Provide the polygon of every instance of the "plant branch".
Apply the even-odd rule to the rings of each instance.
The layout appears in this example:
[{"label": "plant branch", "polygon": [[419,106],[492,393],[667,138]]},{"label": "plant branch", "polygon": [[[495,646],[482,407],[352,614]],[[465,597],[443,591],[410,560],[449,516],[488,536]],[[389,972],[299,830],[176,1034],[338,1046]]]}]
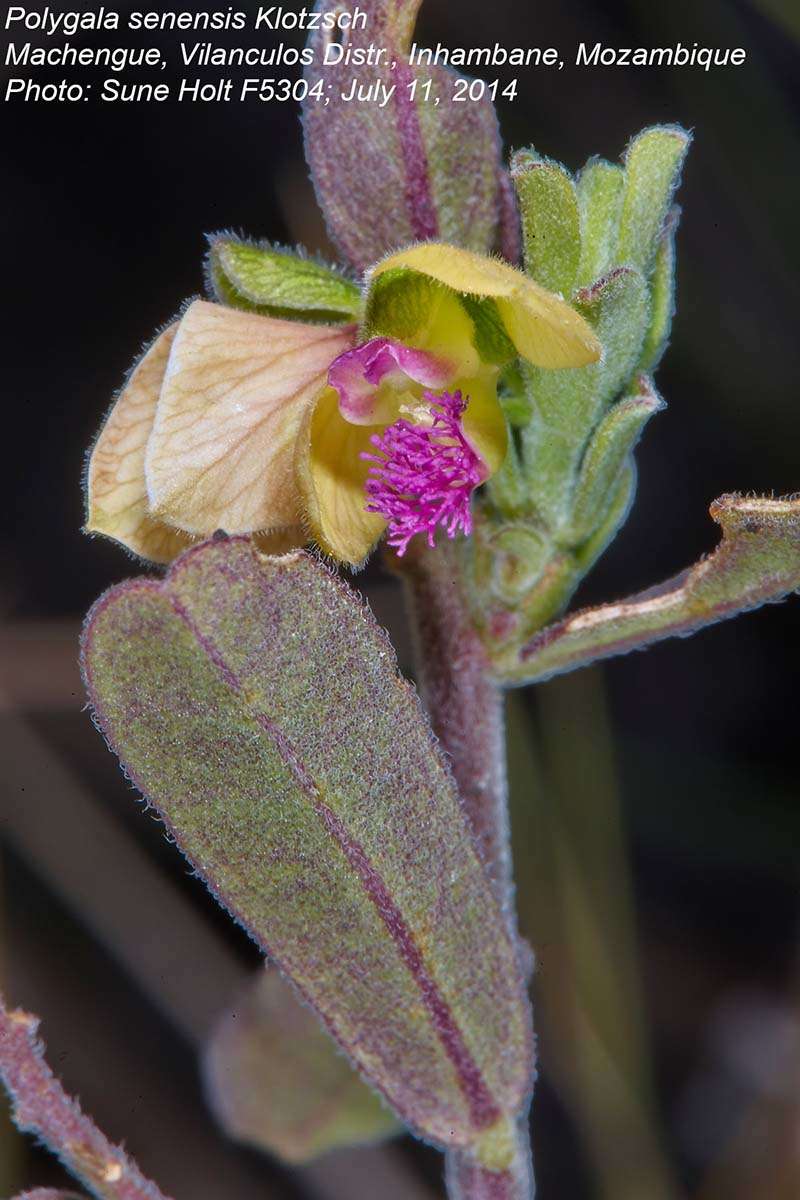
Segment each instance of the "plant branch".
[{"label": "plant branch", "polygon": [[[403,560],[390,555],[388,565],[404,579],[414,641],[417,679],[434,732],[449,759],[473,836],[513,943],[518,947],[523,976],[529,974],[530,953],[519,938],[515,911],[508,805],[503,692],[492,677],[488,657],[472,622],[463,595],[457,556],[451,547],[442,544],[433,552],[425,546],[412,548]],[[504,1170],[488,1170],[466,1152],[450,1152],[446,1157],[446,1178],[449,1200],[531,1200],[533,1184],[527,1113],[519,1117],[511,1166]]]},{"label": "plant branch", "polygon": [[388,565],[403,578],[411,620],[417,681],[434,731],[448,757],[480,855],[503,913],[514,928],[512,871],[508,819],[503,692],[491,677],[489,660],[462,599],[458,562],[448,546],[441,546],[434,551],[412,546],[404,560],[391,554]]},{"label": "plant branch", "polygon": [[582,610],[544,628],[524,645],[494,660],[495,677],[503,684],[520,685],[540,681],[601,659],[630,651],[676,635],[684,636],[711,624],[780,599],[800,588],[800,498],[773,500],[724,495],[710,506],[711,516],[722,526],[723,536],[719,547],[709,556],[671,580],[620,602]]},{"label": "plant branch", "polygon": [[68,1096],[43,1058],[43,1045],[37,1041],[38,1018],[20,1011],[8,1011],[0,1000],[0,1074],[13,1100],[14,1121],[22,1131],[37,1135],[58,1154],[65,1166],[100,1200],[169,1200],[156,1186],[142,1175],[137,1166],[120,1147],[114,1146],[81,1110],[77,1102]]}]

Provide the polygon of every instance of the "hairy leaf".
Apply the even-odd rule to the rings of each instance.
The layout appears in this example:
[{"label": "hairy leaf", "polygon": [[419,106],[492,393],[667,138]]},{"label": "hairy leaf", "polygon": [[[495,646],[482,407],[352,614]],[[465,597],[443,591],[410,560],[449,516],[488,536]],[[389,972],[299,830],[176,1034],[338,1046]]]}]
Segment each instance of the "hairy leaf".
[{"label": "hairy leaf", "polygon": [[571,295],[575,281],[581,249],[579,212],[575,186],[571,177],[560,164],[543,160],[528,151],[516,153],[512,163],[512,176],[519,201],[522,220],[524,258],[526,271],[543,286],[566,297]]},{"label": "hairy leaf", "polygon": [[[462,103],[452,100],[457,74],[438,66],[410,66],[409,55],[419,0],[318,0],[316,12],[366,12],[366,28],[348,30],[340,44],[337,31],[316,30],[309,39],[315,58],[304,74],[309,84],[326,88],[324,103],[311,97],[302,104],[306,152],[317,194],[332,237],[349,264],[362,271],[389,252],[415,241],[436,238],[478,251],[490,252],[497,236],[502,197],[499,135],[494,110],[488,97]],[[366,53],[371,45],[385,52],[379,63],[352,63],[346,55]],[[383,91],[372,100],[343,100],[354,85]],[[429,81],[430,95],[422,93]]]},{"label": "hairy leaf", "polygon": [[611,270],[617,244],[625,181],[623,167],[593,157],[578,175],[577,186],[581,231],[581,251],[576,283],[580,287],[587,286]]},{"label": "hairy leaf", "polygon": [[604,521],[623,464],[633,450],[646,424],[653,415],[665,408],[664,403],[657,394],[649,377],[639,376],[635,390],[612,407],[595,430],[583,460],[572,505],[570,541],[579,546],[588,539]]},{"label": "hairy leaf", "polygon": [[[77,1101],[68,1096],[44,1060],[43,1047],[37,1040],[38,1018],[23,1012],[8,1010],[0,998],[0,1077],[12,1097],[14,1121],[22,1131],[36,1135],[58,1156],[68,1170],[99,1200],[169,1200],[154,1184],[143,1176],[136,1164],[120,1147],[114,1146],[82,1111]],[[33,1196],[40,1200],[60,1193],[34,1192]]]},{"label": "hairy leaf", "polygon": [[631,141],[625,156],[625,189],[620,224],[618,261],[636,266],[648,276],[652,270],[656,252],[691,138],[685,130],[676,126],[657,126],[644,131]]},{"label": "hairy leaf", "polygon": [[227,1134],[266,1150],[293,1164],[307,1161],[334,1148],[380,1141],[403,1130],[396,1118],[359,1077],[308,1007],[302,1005],[276,970],[265,970],[251,983],[234,1008],[218,1023],[204,1056],[203,1067],[209,1102]]},{"label": "hairy leaf", "polygon": [[651,315],[649,328],[645,336],[640,363],[640,369],[652,372],[658,364],[668,344],[671,326],[675,311],[675,237],[680,211],[676,205],[667,220],[666,226],[658,245],[650,286],[651,302]]},{"label": "hairy leaf", "polygon": [[532,1079],[529,1016],[517,960],[472,843],[453,784],[411,688],[398,677],[391,645],[350,591],[305,552],[268,559],[242,538],[206,543],[181,558],[164,581],[134,581],[113,589],[97,603],[88,620],[84,640],[85,675],[97,720],[135,784],[154,803],[177,842],[220,901],[286,973],[356,1064],[410,1125],[441,1145],[469,1145],[486,1136],[524,1103]]},{"label": "hairy leaf", "polygon": [[591,287],[578,294],[580,310],[595,330],[604,350],[601,361],[577,371],[568,370],[546,371],[539,368],[527,368],[526,373],[534,406],[534,418],[523,434],[526,466],[530,483],[530,493],[538,512],[554,530],[568,521],[575,480],[586,443],[609,403],[627,382],[639,358],[649,315],[647,291],[642,274],[630,268],[618,268]]},{"label": "hairy leaf", "polygon": [[725,495],[711,505],[711,515],[723,528],[722,542],[712,554],[672,580],[626,600],[580,611],[540,631],[514,656],[497,665],[497,673],[504,683],[521,684],[542,680],[600,659],[629,651],[675,635],[685,635],[720,620],[782,598],[800,588],[800,499],[769,500]]},{"label": "hairy leaf", "polygon": [[269,316],[331,323],[352,321],[359,311],[360,291],[356,285],[335,270],[311,258],[266,244],[257,244],[224,233],[211,235],[207,267],[209,283],[219,302]]}]

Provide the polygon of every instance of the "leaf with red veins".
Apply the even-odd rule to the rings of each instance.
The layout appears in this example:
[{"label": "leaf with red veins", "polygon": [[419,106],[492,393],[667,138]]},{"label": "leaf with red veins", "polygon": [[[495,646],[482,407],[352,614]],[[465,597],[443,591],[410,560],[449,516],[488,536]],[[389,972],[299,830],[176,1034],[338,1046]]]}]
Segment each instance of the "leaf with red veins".
[{"label": "leaf with red veins", "polygon": [[281,558],[264,558],[243,538],[208,542],[181,557],[164,581],[136,580],[111,590],[93,607],[83,640],[85,678],[97,720],[134,784],[158,810],[175,840],[214,893],[293,983],[362,1073],[410,1126],[441,1146],[477,1147],[525,1106],[532,1081],[531,1019],[517,955],[476,852],[449,769],[436,746],[414,691],[398,674],[391,644],[351,591],[311,556],[301,551]]},{"label": "leaf with red veins", "polygon": [[[81,1109],[77,1101],[68,1095],[43,1058],[43,1045],[37,1040],[38,1018],[23,1012],[7,1010],[0,999],[0,1076],[12,1098],[14,1121],[20,1130],[37,1136],[56,1154],[71,1173],[100,1200],[170,1200],[144,1176],[130,1157],[119,1147],[112,1144]],[[67,1199],[64,1194],[45,1190],[28,1194],[28,1200]]]},{"label": "leaf with red veins", "polygon": [[579,611],[544,628],[514,653],[506,653],[495,664],[496,677],[505,684],[516,685],[537,682],[601,659],[644,647],[671,636],[685,636],[713,623],[782,599],[800,588],[800,498],[777,499],[748,498],[726,494],[712,504],[710,514],[722,526],[723,540],[713,553],[671,580],[625,600]]},{"label": "leaf with red veins", "polygon": [[[343,31],[342,48],[335,44],[340,31],[315,30],[309,40],[315,59],[305,70],[307,83],[324,88],[325,102],[307,98],[303,105],[306,153],[318,198],[334,241],[349,264],[362,271],[390,252],[412,242],[436,238],[480,252],[493,250],[505,201],[501,193],[500,142],[496,115],[488,95],[461,103],[453,99],[458,74],[440,66],[410,66],[409,55],[420,0],[318,0],[316,12],[366,13],[366,27]],[[372,91],[369,99],[344,100],[355,84]],[[376,63],[375,50],[384,52]],[[371,56],[360,63],[357,56]]]}]

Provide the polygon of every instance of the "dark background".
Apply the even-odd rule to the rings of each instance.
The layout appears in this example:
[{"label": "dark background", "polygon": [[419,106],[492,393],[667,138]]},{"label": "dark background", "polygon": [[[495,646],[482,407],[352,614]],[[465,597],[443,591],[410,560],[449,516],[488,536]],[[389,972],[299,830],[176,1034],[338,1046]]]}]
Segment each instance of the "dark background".
[{"label": "dark background", "polygon": [[[191,1039],[256,954],[215,910],[151,820],[142,815],[82,709],[74,662],[78,621],[100,590],[140,568],[113,545],[81,535],[83,453],[137,349],[202,285],[203,234],[223,228],[324,249],[324,234],[305,173],[296,105],[104,105],[94,103],[3,107],[4,321],[4,517],[0,561],[4,769],[4,987],[13,1001],[41,1012],[55,1064],[88,1106],[175,1197],[318,1196],[435,1195],[440,1171],[437,1156],[408,1142],[392,1153],[293,1174],[215,1134],[199,1097]],[[515,844],[522,925],[537,946],[542,1078],[533,1108],[541,1200],[696,1196],[709,1200],[782,1200],[800,1194],[800,1039],[798,933],[797,679],[800,605],[794,601],[514,697],[510,714]],[[507,149],[529,144],[576,170],[592,153],[616,160],[631,135],[652,122],[679,122],[695,133],[682,187],[677,319],[658,385],[670,408],[648,429],[638,453],[640,493],[629,522],[583,588],[579,603],[615,598],[666,578],[716,544],[707,504],[724,491],[783,494],[797,490],[800,422],[798,87],[800,16],[792,0],[700,0],[696,4],[562,0],[553,4],[427,0],[417,40],[455,45],[556,45],[568,60],[564,71],[521,71],[519,98],[499,108]],[[747,64],[739,69],[575,69],[574,46],[599,41],[609,45],[700,44],[748,49]],[[61,1178],[58,1168],[5,1131],[0,1142],[0,1194]],[[407,656],[401,609],[392,585],[373,566],[360,582]],[[137,871],[143,862],[162,878],[192,927],[176,938],[172,911]],[[169,950],[172,992],[141,946]],[[202,993],[208,1009],[193,1022],[180,1020],[182,986],[187,1007]],[[119,833],[142,860],[114,857]],[[158,40],[177,59],[177,34]]]}]

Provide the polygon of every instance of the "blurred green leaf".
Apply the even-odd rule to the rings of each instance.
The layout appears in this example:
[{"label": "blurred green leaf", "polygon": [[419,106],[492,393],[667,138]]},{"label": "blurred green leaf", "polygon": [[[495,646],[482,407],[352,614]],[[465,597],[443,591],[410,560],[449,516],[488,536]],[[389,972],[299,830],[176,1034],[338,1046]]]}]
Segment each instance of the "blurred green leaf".
[{"label": "blurred green leaf", "polygon": [[403,1131],[396,1117],[363,1082],[308,1007],[304,1007],[275,969],[261,970],[233,1008],[218,1022],[203,1057],[203,1070],[209,1102],[223,1128],[231,1136],[265,1150],[290,1163],[302,1163],[335,1148],[378,1141]]}]

